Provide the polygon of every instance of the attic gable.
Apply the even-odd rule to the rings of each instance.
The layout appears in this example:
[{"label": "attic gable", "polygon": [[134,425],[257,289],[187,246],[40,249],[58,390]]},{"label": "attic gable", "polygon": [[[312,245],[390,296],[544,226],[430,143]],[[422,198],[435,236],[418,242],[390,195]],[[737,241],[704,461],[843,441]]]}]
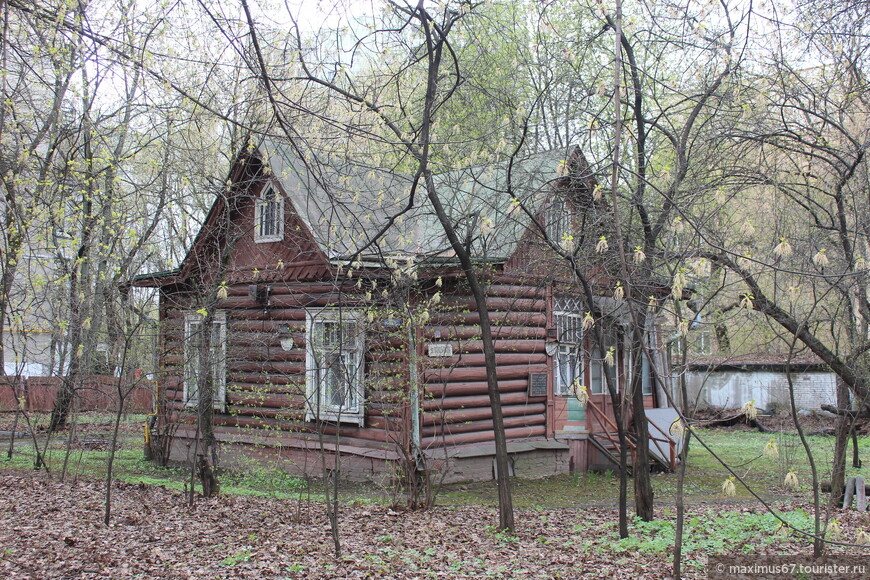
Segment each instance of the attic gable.
[{"label": "attic gable", "polygon": [[226,267],[225,281],[232,283],[253,280],[266,281],[317,278],[326,275],[330,267],[327,258],[305,222],[300,217],[292,201],[281,183],[272,177],[270,172],[264,172],[264,176],[242,193],[233,219],[237,222],[236,239]]},{"label": "attic gable", "polygon": [[[209,279],[217,275],[227,282],[244,281],[256,278],[261,280],[298,278],[324,274],[328,269],[328,261],[305,223],[300,218],[282,185],[256,150],[246,149],[237,156],[230,173],[225,190],[217,195],[191,247],[174,277],[174,282],[190,281],[194,278]],[[281,236],[261,239],[257,235],[257,204],[262,193],[270,187],[281,200]]]},{"label": "attic gable", "polygon": [[[230,173],[227,190],[218,195],[175,280],[184,281],[196,273],[217,272],[221,254],[228,258],[221,278],[230,281],[257,278],[261,280],[326,274],[331,263],[352,259],[383,264],[389,256],[412,257],[418,262],[429,260],[442,264],[453,260],[453,252],[421,184],[409,209],[413,176],[352,160],[348,156],[302,159],[296,151],[282,142],[264,138],[258,146],[245,148],[238,156]],[[439,173],[432,178],[459,237],[466,242],[474,259],[491,263],[517,262],[520,253],[527,256],[526,247],[537,234],[534,222],[543,223],[543,213],[554,193],[571,196],[575,203],[591,193],[591,179],[564,176],[567,163],[576,165],[578,152],[568,156],[563,149],[539,153],[511,163],[486,164]],[[257,235],[260,197],[268,186],[281,196],[284,217],[282,235]],[[304,272],[286,272],[286,268],[304,268]]]}]

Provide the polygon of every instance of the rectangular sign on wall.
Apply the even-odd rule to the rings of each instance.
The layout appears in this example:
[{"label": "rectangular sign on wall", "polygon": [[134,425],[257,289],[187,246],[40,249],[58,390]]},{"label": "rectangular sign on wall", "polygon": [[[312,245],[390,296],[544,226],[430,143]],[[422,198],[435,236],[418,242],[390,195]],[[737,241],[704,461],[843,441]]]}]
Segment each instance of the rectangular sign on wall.
[{"label": "rectangular sign on wall", "polygon": [[528,388],[528,393],[529,397],[545,397],[547,394],[547,373],[532,373],[529,375]]},{"label": "rectangular sign on wall", "polygon": [[433,358],[448,357],[453,356],[453,351],[451,343],[428,343],[428,356]]}]

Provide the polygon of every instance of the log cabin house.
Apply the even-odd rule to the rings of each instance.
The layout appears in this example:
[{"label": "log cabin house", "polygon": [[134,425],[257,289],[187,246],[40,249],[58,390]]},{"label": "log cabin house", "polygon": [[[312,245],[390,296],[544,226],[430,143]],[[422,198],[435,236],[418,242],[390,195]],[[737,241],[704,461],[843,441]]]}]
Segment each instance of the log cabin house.
[{"label": "log cabin house", "polygon": [[[191,249],[177,270],[139,276],[133,284],[158,288],[161,335],[160,422],[175,423],[173,457],[189,456],[198,433],[192,420],[205,388],[212,396],[214,430],[224,466],[273,453],[288,470],[320,475],[320,453],[340,454],[342,477],[359,480],[415,469],[433,470],[446,481],[491,479],[493,475],[494,435],[477,311],[459,266],[421,188],[408,208],[413,178],[335,160],[314,171],[288,146],[265,140],[237,155],[224,191],[217,197]],[[623,348],[628,320],[624,305],[612,298],[596,297],[595,324],[602,324],[615,361],[611,366],[583,330],[586,309],[567,263],[542,242],[542,232],[563,242],[596,211],[591,193],[594,183],[579,153],[561,152],[539,154],[512,166],[481,166],[435,176],[444,205],[484,274],[494,331],[499,385],[512,471],[519,477],[535,477],[608,465],[614,439],[611,401],[605,385],[605,368],[622,390],[630,368]],[[652,370],[667,366],[643,364],[647,407],[658,407],[661,387]],[[578,385],[586,386],[590,400],[584,406],[574,394]],[[649,329],[650,345],[658,345],[655,328]],[[668,442],[657,443],[666,462]]]}]

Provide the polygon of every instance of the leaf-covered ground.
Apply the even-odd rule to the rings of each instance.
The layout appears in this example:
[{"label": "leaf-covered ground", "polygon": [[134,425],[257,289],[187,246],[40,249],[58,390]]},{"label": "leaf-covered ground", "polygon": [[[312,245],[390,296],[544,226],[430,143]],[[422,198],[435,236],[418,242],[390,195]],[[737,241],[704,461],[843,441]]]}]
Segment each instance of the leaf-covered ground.
[{"label": "leaf-covered ground", "polygon": [[[113,489],[113,515],[109,527],[102,524],[104,488],[100,482],[59,482],[46,480],[44,474],[0,474],[0,576],[7,578],[599,578],[667,578],[671,572],[669,550],[673,536],[672,509],[663,507],[660,520],[649,524],[632,522],[632,538],[618,542],[615,534],[616,510],[598,507],[517,512],[518,534],[512,538],[495,532],[496,512],[484,507],[438,508],[426,512],[398,513],[377,505],[343,506],[340,520],[343,557],[335,559],[327,520],[321,504],[262,498],[223,496],[208,500],[199,498],[192,509],[187,507],[184,495],[159,487],[118,483]],[[808,543],[777,531],[778,522],[755,507],[728,506],[692,506],[687,521],[692,533],[687,540],[689,577],[706,578],[703,568],[707,553],[809,553]],[[859,528],[870,529],[870,515],[841,510],[835,513],[844,541],[853,541]],[[800,509],[788,507],[788,519],[800,527],[810,524],[808,516]],[[854,554],[858,548],[834,548]]]}]

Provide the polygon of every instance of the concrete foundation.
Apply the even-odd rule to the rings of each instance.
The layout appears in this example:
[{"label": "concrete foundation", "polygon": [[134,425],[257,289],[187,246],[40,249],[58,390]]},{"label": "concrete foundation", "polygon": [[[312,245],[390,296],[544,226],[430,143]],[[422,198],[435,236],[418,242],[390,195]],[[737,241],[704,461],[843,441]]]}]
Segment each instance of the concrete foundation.
[{"label": "concrete foundation", "polygon": [[[220,467],[234,470],[247,470],[264,467],[278,469],[300,477],[322,477],[335,468],[335,450],[333,444],[325,444],[322,450],[316,439],[306,440],[289,436],[238,434],[217,433]],[[585,457],[587,444],[585,437],[566,441],[539,439],[508,442],[509,466],[512,476],[531,479],[585,469]],[[494,443],[448,448],[431,449],[424,452],[433,480],[445,483],[493,480],[495,476]],[[377,448],[360,448],[343,446],[340,458],[340,478],[347,481],[364,482],[372,481],[385,484],[401,475],[405,462],[396,451]],[[171,457],[173,461],[189,462],[194,456],[194,432],[179,430],[173,442]]]}]

